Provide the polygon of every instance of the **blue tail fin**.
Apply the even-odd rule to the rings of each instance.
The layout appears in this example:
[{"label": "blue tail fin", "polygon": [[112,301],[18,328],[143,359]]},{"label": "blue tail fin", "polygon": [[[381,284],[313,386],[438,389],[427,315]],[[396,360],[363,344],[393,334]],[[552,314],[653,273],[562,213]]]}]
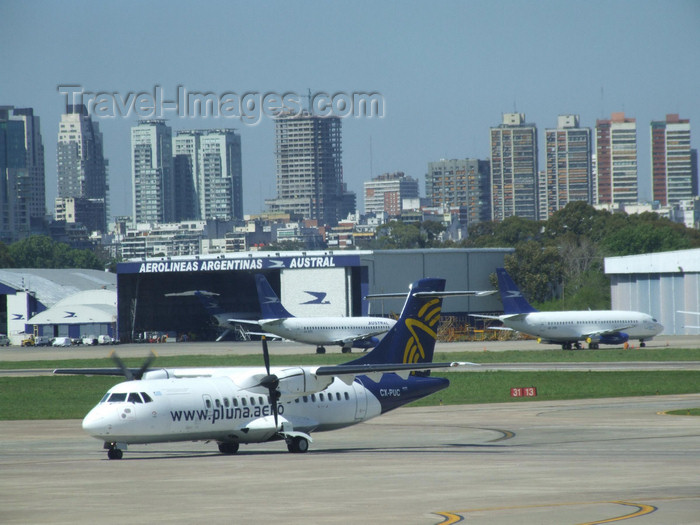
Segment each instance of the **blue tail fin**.
[{"label": "blue tail fin", "polygon": [[392,329],[388,332],[373,350],[361,357],[347,364],[411,363],[432,362],[442,302],[442,297],[431,296],[428,292],[443,292],[445,287],[445,279],[428,278],[416,281],[411,286],[405,303],[399,319]]},{"label": "blue tail fin", "polygon": [[257,291],[259,299],[262,317],[262,318],[267,319],[290,318],[294,316],[285,309],[281,303],[279,298],[273,290],[265,277],[261,274],[256,274],[255,276]]},{"label": "blue tail fin", "polygon": [[529,304],[529,302],[525,299],[517,286],[504,268],[496,268],[500,295],[503,305],[505,314],[515,314],[536,312],[537,310]]}]

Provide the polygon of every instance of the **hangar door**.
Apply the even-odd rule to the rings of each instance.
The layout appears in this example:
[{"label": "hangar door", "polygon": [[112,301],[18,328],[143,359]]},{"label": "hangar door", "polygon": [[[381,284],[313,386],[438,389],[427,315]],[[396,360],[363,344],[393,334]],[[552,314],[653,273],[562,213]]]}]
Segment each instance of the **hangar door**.
[{"label": "hangar door", "polygon": [[280,277],[281,302],[292,315],[303,317],[338,316],[350,316],[352,300],[349,290],[351,290],[350,273],[346,272],[346,268],[331,268],[321,269],[315,268],[313,269],[304,269],[282,270]]}]

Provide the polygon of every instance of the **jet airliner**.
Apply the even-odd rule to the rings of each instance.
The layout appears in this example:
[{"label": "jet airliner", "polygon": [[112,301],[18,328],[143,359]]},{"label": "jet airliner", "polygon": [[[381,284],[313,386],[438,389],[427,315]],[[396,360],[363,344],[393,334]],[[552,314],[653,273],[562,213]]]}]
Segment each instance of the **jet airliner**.
[{"label": "jet airliner", "polygon": [[561,344],[563,349],[581,348],[581,341],[586,341],[591,349],[598,349],[600,344],[617,345],[625,343],[630,339],[638,339],[642,348],[651,339],[663,330],[663,325],[646,313],[634,311],[604,310],[586,310],[576,311],[540,312],[530,305],[504,268],[496,268],[500,293],[505,313],[499,316],[478,316],[500,320],[505,327],[537,337],[539,343]]},{"label": "jet airliner", "polygon": [[185,369],[149,369],[151,358],[139,369],[127,368],[115,354],[119,369],[57,369],[53,373],[123,375],[129,379],[112,387],[85,417],[81,425],[89,435],[103,442],[109,459],[121,459],[128,445],[180,441],[216,441],[221,454],[235,454],[243,444],[283,440],[291,453],[302,453],[308,450],[312,432],[336,430],[365,421],[448,387],[449,379],[429,376],[425,370],[474,364],[470,363],[432,363],[445,281],[441,279],[422,279],[412,284],[399,320],[372,351],[343,365],[270,367],[267,343],[263,338],[264,367],[195,368]]}]

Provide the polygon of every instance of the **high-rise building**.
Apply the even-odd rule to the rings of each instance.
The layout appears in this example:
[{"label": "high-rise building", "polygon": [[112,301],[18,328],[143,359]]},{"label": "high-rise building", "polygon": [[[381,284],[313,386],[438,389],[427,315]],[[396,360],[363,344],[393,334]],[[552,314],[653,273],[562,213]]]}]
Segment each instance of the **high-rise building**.
[{"label": "high-rise building", "polygon": [[314,116],[305,111],[297,116],[283,114],[275,120],[276,183],[277,198],[265,201],[271,212],[286,212],[317,221],[319,225],[334,225],[344,216],[354,199],[354,193],[347,191],[343,183],[342,166],[341,121],[339,117],[324,117]]},{"label": "high-rise building", "polygon": [[432,207],[441,207],[447,210],[458,207],[466,211],[466,219],[469,224],[491,220],[490,168],[489,161],[468,158],[466,159],[442,159],[438,161],[428,163],[428,171],[426,175],[426,197]]},{"label": "high-rise building", "polygon": [[690,199],[697,194],[696,179],[697,175],[693,171],[691,152],[691,144],[690,121],[686,119],[680,119],[678,114],[668,114],[665,121],[652,121],[650,126],[651,134],[652,199],[662,205],[676,204],[680,201]]},{"label": "high-rise building", "polygon": [[595,198],[596,204],[608,204],[617,203],[630,204],[638,202],[637,155],[636,118],[626,118],[623,112],[616,112],[611,114],[611,120],[596,120],[596,158],[597,176],[594,182]]},{"label": "high-rise building", "polygon": [[[80,223],[90,231],[106,231],[108,204],[107,162],[103,153],[103,139],[98,123],[91,119],[85,105],[66,105],[66,112],[60,117],[57,150],[58,196],[56,200],[55,210],[65,209],[66,203],[61,200],[68,198],[91,200],[89,204],[78,204],[75,208],[77,215],[66,221]],[[79,211],[90,209],[88,214],[84,215]],[[94,212],[100,208],[102,212]]]},{"label": "high-rise building", "polygon": [[242,169],[240,136],[232,129],[220,129],[218,130],[194,130],[178,131],[173,139],[175,199],[175,210],[176,220],[200,220],[219,219],[224,220],[243,219],[242,198]]},{"label": "high-rise building", "polygon": [[592,187],[591,128],[579,128],[579,115],[559,115],[557,123],[557,129],[545,129],[546,155],[546,164],[545,187],[541,192],[545,197],[545,201],[541,199],[540,212],[540,218],[544,220],[571,201],[584,201],[593,205]]},{"label": "high-rise building", "polygon": [[163,119],[139,120],[138,125],[131,128],[131,148],[132,178],[134,205],[134,222],[139,223],[162,223],[171,222],[175,219],[174,208],[175,199],[174,195],[172,141],[172,131]]},{"label": "high-rise building", "polygon": [[491,164],[491,184],[492,220],[501,221],[512,215],[534,220],[538,220],[538,204],[537,183],[538,165],[537,130],[534,124],[526,123],[524,114],[516,113],[505,113],[501,125],[490,128]]},{"label": "high-rise building", "polygon": [[419,197],[419,181],[413,178],[405,176],[404,172],[397,172],[393,173],[386,173],[373,178],[371,181],[364,182],[364,211],[366,214],[371,213],[385,213],[389,216],[394,217],[401,214],[403,200],[411,198],[415,199]]},{"label": "high-rise building", "polygon": [[24,135],[27,175],[26,184],[19,192],[28,199],[28,207],[32,231],[42,230],[46,216],[46,206],[44,149],[40,127],[40,118],[35,116],[32,108],[14,108],[12,118],[24,122]]}]

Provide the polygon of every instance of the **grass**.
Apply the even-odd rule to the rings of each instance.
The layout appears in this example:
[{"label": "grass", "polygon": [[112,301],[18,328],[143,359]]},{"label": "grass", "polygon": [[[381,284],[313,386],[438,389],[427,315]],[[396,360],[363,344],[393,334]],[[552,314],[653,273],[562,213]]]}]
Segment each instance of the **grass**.
[{"label": "grass", "polygon": [[669,415],[688,416],[700,416],[700,408],[694,408],[692,409],[685,409],[669,411],[665,412],[665,413]]},{"label": "grass", "polygon": [[[458,404],[590,398],[696,393],[700,384],[700,371],[610,372],[556,372],[452,372],[445,375],[452,382],[449,388],[413,404],[415,406],[432,406],[442,404]],[[110,387],[123,380],[117,377],[66,376],[36,376],[26,377],[0,378],[0,420],[37,419],[78,419],[83,417],[101,398]],[[510,398],[511,387],[533,387],[537,387],[537,398]]]},{"label": "grass", "polygon": [[[642,348],[631,350],[613,349],[569,351],[555,350],[480,352],[435,352],[434,361],[469,361],[478,363],[569,362],[663,361],[700,361],[700,348],[686,349],[664,348]],[[262,358],[259,354],[222,356],[208,355],[187,355],[158,357],[154,365],[156,367],[237,366],[262,366]],[[108,358],[99,359],[83,359],[31,361],[0,361],[0,369],[30,369],[114,367],[114,362]],[[360,354],[327,353],[323,355],[315,354],[301,354],[275,355],[271,358],[274,365],[322,365],[341,364],[359,356]],[[131,367],[140,367],[148,351],[144,350],[144,358],[124,358],[125,363]]]}]

